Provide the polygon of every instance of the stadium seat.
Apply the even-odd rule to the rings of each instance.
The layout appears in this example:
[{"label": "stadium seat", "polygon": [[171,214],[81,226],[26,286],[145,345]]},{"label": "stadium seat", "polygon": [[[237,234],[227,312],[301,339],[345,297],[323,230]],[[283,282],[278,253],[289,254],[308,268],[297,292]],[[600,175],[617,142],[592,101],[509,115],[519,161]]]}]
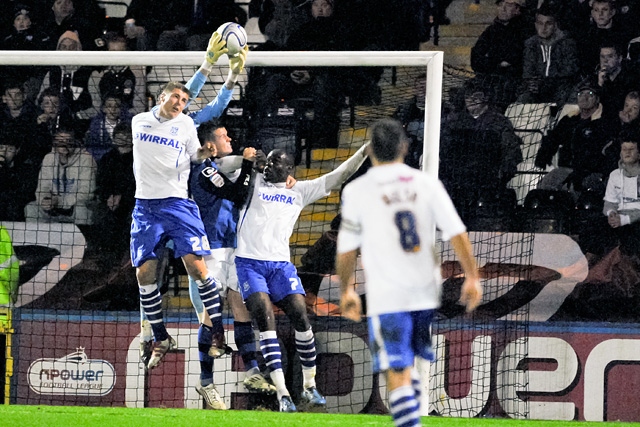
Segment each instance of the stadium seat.
[{"label": "stadium seat", "polygon": [[520,211],[519,218],[519,228],[525,232],[548,233],[570,233],[572,217],[575,210],[575,204],[571,195],[565,191],[561,191],[534,189],[527,194],[523,207]]},{"label": "stadium seat", "polygon": [[516,212],[516,192],[512,189],[503,189],[505,190],[490,191],[480,194],[474,204],[470,207],[466,222],[467,228],[471,231],[511,231]]}]

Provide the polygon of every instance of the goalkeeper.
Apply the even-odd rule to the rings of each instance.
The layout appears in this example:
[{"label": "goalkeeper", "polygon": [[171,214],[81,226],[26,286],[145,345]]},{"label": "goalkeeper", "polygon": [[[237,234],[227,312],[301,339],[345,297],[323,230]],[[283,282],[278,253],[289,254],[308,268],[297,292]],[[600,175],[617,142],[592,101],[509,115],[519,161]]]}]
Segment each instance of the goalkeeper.
[{"label": "goalkeeper", "polygon": [[[205,106],[202,110],[189,114],[196,126],[212,118],[221,116],[228,104],[233,94],[233,88],[244,67],[248,48],[239,55],[229,60],[229,74],[216,99]],[[196,97],[202,88],[215,63],[223,55],[228,52],[219,34],[214,32],[210,39],[204,61],[198,70],[186,85],[191,94],[190,100]],[[141,361],[149,368],[156,366],[164,355],[159,353],[156,358],[152,356],[152,350],[153,336],[149,322],[141,307],[142,332],[141,337]],[[206,316],[207,326],[211,326],[210,316]],[[226,348],[224,341],[217,344],[221,348]],[[201,314],[202,303],[195,307]]]}]

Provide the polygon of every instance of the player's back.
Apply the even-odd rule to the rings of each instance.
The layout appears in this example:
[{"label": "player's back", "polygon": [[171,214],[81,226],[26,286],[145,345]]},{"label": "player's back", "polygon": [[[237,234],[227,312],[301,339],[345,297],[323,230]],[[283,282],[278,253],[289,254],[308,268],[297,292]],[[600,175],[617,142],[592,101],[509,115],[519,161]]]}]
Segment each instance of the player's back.
[{"label": "player's back", "polygon": [[440,279],[439,263],[434,250],[436,224],[445,234],[452,236],[466,231],[441,183],[422,172],[399,163],[374,167],[346,187],[343,193],[343,221],[360,229],[359,235],[363,266],[367,277],[367,298],[370,315],[386,312],[418,310],[437,307],[439,303]]}]

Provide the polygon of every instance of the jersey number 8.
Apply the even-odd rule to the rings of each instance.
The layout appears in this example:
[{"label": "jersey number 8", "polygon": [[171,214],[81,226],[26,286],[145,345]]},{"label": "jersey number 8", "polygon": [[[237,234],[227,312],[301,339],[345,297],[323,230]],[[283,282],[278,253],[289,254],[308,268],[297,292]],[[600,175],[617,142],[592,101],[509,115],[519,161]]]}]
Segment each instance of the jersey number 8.
[{"label": "jersey number 8", "polygon": [[410,211],[400,211],[395,214],[395,222],[400,234],[400,244],[405,252],[416,252],[420,250],[420,238],[417,232],[415,219],[413,213]]}]

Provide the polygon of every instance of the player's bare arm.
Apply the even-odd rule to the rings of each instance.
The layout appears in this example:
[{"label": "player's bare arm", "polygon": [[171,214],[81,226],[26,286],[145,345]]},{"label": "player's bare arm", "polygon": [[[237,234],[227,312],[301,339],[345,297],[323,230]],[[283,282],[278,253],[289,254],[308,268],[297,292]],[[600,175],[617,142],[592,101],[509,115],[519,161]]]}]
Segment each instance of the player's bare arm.
[{"label": "player's bare arm", "polygon": [[482,300],[482,288],[479,281],[479,276],[477,268],[477,264],[474,256],[472,246],[467,233],[465,232],[451,238],[451,243],[460,263],[465,275],[465,279],[461,291],[460,303],[465,305],[467,313],[475,310]]},{"label": "player's bare arm", "polygon": [[340,278],[341,288],[341,300],[340,304],[342,316],[356,322],[360,322],[362,317],[362,306],[361,299],[355,290],[355,274],[358,250],[354,250],[347,252],[337,254],[336,261],[336,271]]}]

